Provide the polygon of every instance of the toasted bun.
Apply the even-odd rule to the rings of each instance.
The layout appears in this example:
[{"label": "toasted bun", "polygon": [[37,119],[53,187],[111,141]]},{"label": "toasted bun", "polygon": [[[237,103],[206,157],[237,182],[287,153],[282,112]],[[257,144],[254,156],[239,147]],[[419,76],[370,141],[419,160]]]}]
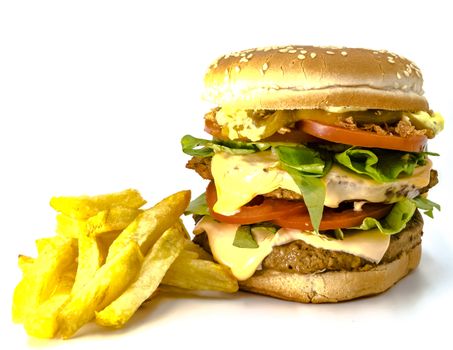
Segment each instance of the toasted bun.
[{"label": "toasted bun", "polygon": [[[291,273],[265,269],[256,272],[252,277],[247,280],[240,282],[240,289],[270,296],[282,299],[306,303],[324,303],[344,301],[380,293],[388,289],[418,266],[421,255],[421,243],[412,247],[408,247],[399,254],[397,259],[387,263],[378,265],[368,271],[336,271],[307,274]],[[406,227],[405,231],[414,231],[417,235],[422,235],[423,221],[419,219]]]},{"label": "toasted bun", "polygon": [[288,46],[245,50],[221,57],[212,64],[205,76],[206,99],[220,106],[231,106],[242,109],[313,109],[333,107],[345,107],[361,109],[383,109],[388,110],[427,111],[429,107],[422,90],[423,79],[419,68],[412,62],[393,53],[356,48],[340,48],[301,46]]}]

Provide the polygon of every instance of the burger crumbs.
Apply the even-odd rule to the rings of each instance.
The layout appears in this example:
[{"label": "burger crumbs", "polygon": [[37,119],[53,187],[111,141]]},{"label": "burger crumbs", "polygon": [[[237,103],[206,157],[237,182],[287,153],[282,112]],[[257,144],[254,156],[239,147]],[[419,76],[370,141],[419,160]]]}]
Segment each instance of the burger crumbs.
[{"label": "burger crumbs", "polygon": [[337,125],[346,129],[353,130],[361,130],[376,133],[374,134],[380,135],[399,136],[404,138],[417,135],[427,135],[428,131],[427,129],[422,129],[418,130],[411,122],[409,118],[405,116],[394,125],[388,125],[387,123],[379,124],[374,123],[358,124],[355,122],[352,116],[344,118],[336,123]]},{"label": "burger crumbs", "polygon": [[354,130],[358,129],[358,127],[356,123],[354,121],[352,116],[350,116],[348,117],[343,119],[338,122],[337,124],[342,127],[347,129]]}]

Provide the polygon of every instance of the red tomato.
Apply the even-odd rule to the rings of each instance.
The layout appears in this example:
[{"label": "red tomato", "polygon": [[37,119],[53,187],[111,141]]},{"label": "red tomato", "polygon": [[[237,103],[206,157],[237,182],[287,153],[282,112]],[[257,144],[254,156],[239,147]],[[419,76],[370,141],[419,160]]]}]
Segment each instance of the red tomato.
[{"label": "red tomato", "polygon": [[226,223],[243,224],[252,224],[275,219],[287,214],[308,212],[305,204],[301,201],[293,201],[278,199],[264,198],[260,203],[254,204],[243,206],[238,213],[228,216],[217,213],[213,211],[213,207],[217,200],[217,196],[214,182],[210,182],[206,191],[206,200],[212,217],[218,220]]},{"label": "red tomato", "polygon": [[[355,211],[351,209],[340,211],[330,208],[324,207],[323,214],[319,229],[322,230],[326,230],[340,228],[345,228],[359,226],[366,217],[372,217],[376,219],[379,219],[387,215],[391,209],[392,205],[377,203],[368,203],[363,206],[361,211]],[[304,230],[314,230],[307,211],[306,213],[297,213],[272,220],[272,222],[279,226],[286,228],[290,228]]]},{"label": "red tomato", "polygon": [[[278,199],[264,198],[261,203],[243,206],[237,214],[229,216],[222,215],[213,211],[213,207],[217,200],[217,196],[214,182],[210,182],[206,191],[206,200],[212,217],[222,222],[229,223],[247,225],[266,221],[270,221],[281,227],[298,229],[303,230],[313,230],[308,211],[303,201],[293,201]],[[340,211],[325,207],[319,230],[325,230],[351,227],[360,225],[365,217],[371,217],[379,219],[387,215],[393,205],[385,204],[373,204],[369,203],[364,205],[361,211],[355,211],[351,209]]]},{"label": "red tomato", "polygon": [[319,138],[333,142],[346,144],[355,146],[372,147],[412,152],[418,152],[423,151],[427,142],[427,137],[423,135],[418,135],[407,137],[403,137],[391,135],[379,135],[372,132],[360,130],[352,130],[311,120],[304,120],[300,122],[300,129],[306,133]]}]

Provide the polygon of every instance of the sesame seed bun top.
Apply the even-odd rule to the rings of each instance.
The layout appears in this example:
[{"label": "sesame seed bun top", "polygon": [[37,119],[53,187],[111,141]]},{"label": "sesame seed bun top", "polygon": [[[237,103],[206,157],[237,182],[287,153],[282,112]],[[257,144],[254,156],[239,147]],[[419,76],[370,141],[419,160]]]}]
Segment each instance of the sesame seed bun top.
[{"label": "sesame seed bun top", "polygon": [[344,107],[362,109],[406,110],[411,111],[428,110],[429,108],[422,89],[423,79],[419,68],[412,62],[398,55],[385,51],[376,51],[358,48],[344,48],[301,46],[296,45],[251,49],[233,53],[221,57],[212,63],[205,76],[206,99],[220,106],[232,106],[242,109],[311,109],[335,107]]}]

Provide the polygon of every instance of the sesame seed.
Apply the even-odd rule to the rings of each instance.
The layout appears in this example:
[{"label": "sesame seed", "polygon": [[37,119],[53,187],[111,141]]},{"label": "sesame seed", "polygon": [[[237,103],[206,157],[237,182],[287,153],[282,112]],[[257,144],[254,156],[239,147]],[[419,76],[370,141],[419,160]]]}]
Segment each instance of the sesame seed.
[{"label": "sesame seed", "polygon": [[348,53],[345,51],[341,51],[341,55],[343,56],[347,56]]},{"label": "sesame seed", "polygon": [[373,55],[374,54],[376,55],[380,53],[377,51],[373,51]]},{"label": "sesame seed", "polygon": [[336,53],[332,51],[326,51],[326,53],[330,55],[334,55]]},{"label": "sesame seed", "polygon": [[410,72],[408,71],[404,71],[404,75],[407,77],[411,76],[410,75]]},{"label": "sesame seed", "polygon": [[421,73],[417,70],[415,70],[415,72],[418,78],[419,77],[420,78],[421,77]]},{"label": "sesame seed", "polygon": [[248,62],[248,59],[246,57],[242,57],[239,62]]},{"label": "sesame seed", "polygon": [[287,52],[291,53],[295,53],[298,51],[294,49],[292,49]]},{"label": "sesame seed", "polygon": [[305,55],[301,54],[300,53],[297,57],[298,59],[303,60],[305,59]]},{"label": "sesame seed", "polygon": [[241,58],[242,57],[245,57],[247,55],[245,54],[247,53],[244,52],[240,53]]},{"label": "sesame seed", "polygon": [[307,52],[307,50],[303,49],[301,49],[300,52],[302,54],[306,54]]},{"label": "sesame seed", "polygon": [[403,90],[407,90],[408,89],[408,85],[403,85],[402,88]]},{"label": "sesame seed", "polygon": [[270,47],[266,47],[264,50],[264,52],[270,51],[272,48]]},{"label": "sesame seed", "polygon": [[310,56],[313,60],[317,55],[315,52],[311,52],[310,55]]},{"label": "sesame seed", "polygon": [[262,68],[263,72],[267,70],[269,66],[267,65],[269,64],[265,63],[262,65]]},{"label": "sesame seed", "polygon": [[246,58],[249,59],[253,56],[253,53],[251,53],[247,55]]},{"label": "sesame seed", "polygon": [[277,50],[282,53],[285,53],[289,50],[287,48],[284,48]]},{"label": "sesame seed", "polygon": [[400,73],[398,72],[397,71],[396,75],[398,79],[401,79],[402,77]]}]

